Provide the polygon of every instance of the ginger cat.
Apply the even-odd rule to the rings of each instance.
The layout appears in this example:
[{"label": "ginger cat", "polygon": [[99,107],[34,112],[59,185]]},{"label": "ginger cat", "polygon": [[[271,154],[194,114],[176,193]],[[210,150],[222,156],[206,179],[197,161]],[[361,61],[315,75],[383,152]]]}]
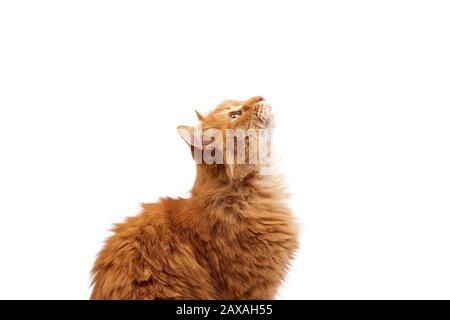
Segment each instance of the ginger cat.
[{"label": "ginger cat", "polygon": [[[191,197],[187,199],[163,198],[158,203],[144,204],[141,213],[114,227],[114,235],[109,238],[98,256],[92,271],[93,283],[92,299],[273,299],[297,248],[297,228],[290,210],[284,204],[285,194],[280,180],[276,176],[261,174],[261,164],[249,163],[225,162],[205,163],[197,163],[197,173]],[[254,97],[244,101],[226,100],[205,116],[197,112],[202,129],[217,129],[224,134],[226,129],[268,129],[272,122],[270,105],[261,97]],[[196,140],[194,127],[179,126],[178,131],[190,147],[193,156],[209,150],[216,160],[223,156],[228,148],[220,144],[221,138],[208,139],[203,136]],[[246,138],[244,148],[248,145],[253,138]],[[245,151],[245,160],[249,159],[249,152]]]}]

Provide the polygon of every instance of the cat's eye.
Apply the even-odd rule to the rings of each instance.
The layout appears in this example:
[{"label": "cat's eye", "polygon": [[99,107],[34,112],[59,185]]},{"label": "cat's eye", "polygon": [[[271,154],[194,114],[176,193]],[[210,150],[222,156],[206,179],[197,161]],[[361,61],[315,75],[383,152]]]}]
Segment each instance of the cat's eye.
[{"label": "cat's eye", "polygon": [[232,111],[234,112],[230,112],[229,115],[230,119],[235,120],[233,119],[237,119],[241,114],[241,111]]}]

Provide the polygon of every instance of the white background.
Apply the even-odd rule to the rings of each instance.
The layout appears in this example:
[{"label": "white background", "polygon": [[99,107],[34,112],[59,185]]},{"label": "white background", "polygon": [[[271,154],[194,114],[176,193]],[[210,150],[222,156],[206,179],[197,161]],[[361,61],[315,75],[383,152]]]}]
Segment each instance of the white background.
[{"label": "white background", "polygon": [[339,298],[450,298],[450,40],[450,4],[443,1],[88,1],[1,1],[0,14],[0,298],[81,299],[89,298],[90,268],[110,225],[138,212],[140,202],[151,202],[162,196],[187,196],[194,177],[194,167],[188,149],[175,131],[178,124],[195,124],[194,107],[205,112],[225,98],[243,99],[260,94],[272,103],[277,120],[277,148],[281,154],[280,169],[286,174],[292,196],[291,205],[302,226],[302,248],[278,297],[284,299]]}]

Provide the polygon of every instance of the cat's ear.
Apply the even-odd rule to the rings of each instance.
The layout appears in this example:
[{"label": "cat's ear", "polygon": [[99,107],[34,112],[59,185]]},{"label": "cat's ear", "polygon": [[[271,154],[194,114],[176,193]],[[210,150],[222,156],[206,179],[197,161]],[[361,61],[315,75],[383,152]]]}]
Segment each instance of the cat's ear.
[{"label": "cat's ear", "polygon": [[203,148],[202,142],[201,140],[201,136],[195,134],[195,127],[189,126],[179,126],[178,125],[177,130],[181,137],[189,146],[194,147],[201,149]]},{"label": "cat's ear", "polygon": [[195,110],[197,116],[199,121],[203,121],[205,118],[204,117],[199,111]]}]

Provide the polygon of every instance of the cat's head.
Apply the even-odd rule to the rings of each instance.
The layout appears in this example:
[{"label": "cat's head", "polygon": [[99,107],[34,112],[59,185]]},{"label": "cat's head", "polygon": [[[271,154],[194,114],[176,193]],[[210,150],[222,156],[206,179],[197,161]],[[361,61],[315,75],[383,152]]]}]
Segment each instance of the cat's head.
[{"label": "cat's head", "polygon": [[192,154],[197,163],[201,165],[224,169],[230,178],[238,178],[251,173],[259,172],[262,166],[267,166],[270,152],[270,129],[272,125],[272,118],[271,107],[262,96],[256,96],[244,101],[226,100],[220,104],[216,108],[205,115],[196,111],[199,121],[198,126],[179,126],[178,131],[182,138],[191,148]]}]

